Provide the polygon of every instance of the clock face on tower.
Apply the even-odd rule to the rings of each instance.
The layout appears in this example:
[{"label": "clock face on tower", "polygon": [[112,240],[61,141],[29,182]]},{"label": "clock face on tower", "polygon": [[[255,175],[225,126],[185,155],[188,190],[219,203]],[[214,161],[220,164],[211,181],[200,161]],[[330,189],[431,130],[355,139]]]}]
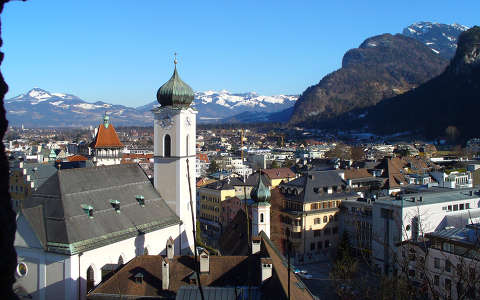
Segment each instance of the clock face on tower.
[{"label": "clock face on tower", "polygon": [[170,129],[173,124],[173,120],[169,115],[165,115],[160,121],[160,126],[165,129]]}]

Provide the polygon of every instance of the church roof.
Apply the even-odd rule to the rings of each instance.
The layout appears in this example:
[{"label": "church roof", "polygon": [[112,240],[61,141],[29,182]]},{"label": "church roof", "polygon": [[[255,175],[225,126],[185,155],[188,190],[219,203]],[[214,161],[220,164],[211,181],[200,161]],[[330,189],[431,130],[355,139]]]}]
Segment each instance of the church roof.
[{"label": "church roof", "polygon": [[[27,219],[41,224],[32,225],[37,236],[47,251],[55,252],[70,255],[96,248],[158,229],[174,225],[180,222],[179,218],[168,206],[153,186],[139,165],[135,164],[126,164],[85,168],[61,170],[52,176],[29,198],[24,201],[24,208],[22,212]],[[115,210],[118,204],[119,211]]]},{"label": "church roof", "polygon": [[93,148],[121,148],[125,146],[123,144],[120,140],[117,134],[113,125],[112,124],[104,125],[106,124],[101,124],[98,128],[98,130],[97,134],[91,144],[92,149]]},{"label": "church roof", "polygon": [[157,101],[163,106],[188,107],[194,99],[194,93],[191,87],[182,80],[178,74],[176,66],[176,59],[174,72],[172,76],[166,83],[161,86],[157,92]]}]

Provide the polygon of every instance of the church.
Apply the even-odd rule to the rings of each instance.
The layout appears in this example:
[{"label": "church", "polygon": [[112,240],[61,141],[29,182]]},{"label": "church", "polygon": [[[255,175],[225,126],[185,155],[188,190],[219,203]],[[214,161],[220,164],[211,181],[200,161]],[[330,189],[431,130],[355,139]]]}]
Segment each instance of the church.
[{"label": "church", "polygon": [[[93,145],[98,153],[104,160],[95,167],[59,170],[26,200],[23,208],[17,217],[17,230],[15,240],[18,261],[15,287],[17,294],[32,299],[85,299],[87,293],[105,278],[112,271],[138,256],[164,254],[167,241],[173,243],[176,255],[190,254],[194,250],[193,231],[196,219],[194,202],[196,193],[195,177],[196,163],[195,153],[196,131],[196,111],[190,107],[194,97],[192,88],[179,78],[176,59],[172,77],[157,91],[158,108],[153,109],[154,119],[154,185],[138,164],[108,165],[122,145],[113,135],[114,130],[107,117],[101,126]],[[114,142],[107,145],[101,143],[106,140]]]}]

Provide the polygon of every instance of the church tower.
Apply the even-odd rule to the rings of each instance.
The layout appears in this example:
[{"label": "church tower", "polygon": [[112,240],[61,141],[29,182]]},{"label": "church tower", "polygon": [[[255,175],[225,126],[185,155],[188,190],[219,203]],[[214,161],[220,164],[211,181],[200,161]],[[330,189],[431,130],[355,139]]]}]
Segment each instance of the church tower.
[{"label": "church tower", "polygon": [[103,124],[100,124],[97,130],[94,138],[90,146],[90,151],[93,156],[93,160],[96,166],[109,165],[120,164],[122,156],[122,149],[124,145],[120,140],[114,127],[113,124],[111,124],[109,116],[105,113],[103,120]]},{"label": "church tower", "polygon": [[253,188],[250,194],[251,198],[255,202],[251,205],[252,211],[252,237],[258,236],[262,230],[270,239],[270,201],[271,193],[268,187],[264,184],[262,180],[262,175],[260,171],[258,178],[258,184]]},{"label": "church tower", "polygon": [[[175,58],[175,67],[172,77],[158,89],[157,97],[160,107],[153,109],[154,119],[154,185],[172,210],[176,212],[182,222],[181,229],[181,237],[177,244],[183,253],[191,253],[194,243],[192,230],[195,225],[192,221],[191,212],[195,213],[196,186],[195,182],[196,160],[196,111],[190,107],[194,97],[193,89],[180,79],[176,67],[177,62]],[[192,198],[193,207],[189,204]]]}]

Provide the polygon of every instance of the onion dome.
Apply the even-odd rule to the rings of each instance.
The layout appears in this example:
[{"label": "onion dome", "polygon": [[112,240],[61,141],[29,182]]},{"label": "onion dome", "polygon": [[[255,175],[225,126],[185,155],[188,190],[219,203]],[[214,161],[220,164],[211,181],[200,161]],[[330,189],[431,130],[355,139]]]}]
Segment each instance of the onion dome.
[{"label": "onion dome", "polygon": [[177,61],[175,58],[174,62],[175,66],[174,72],[171,78],[157,90],[157,100],[160,104],[162,106],[187,107],[191,104],[194,99],[194,93],[191,87],[183,81],[178,74],[176,67]]},{"label": "onion dome", "polygon": [[270,200],[271,194],[269,188],[265,185],[261,179],[262,175],[263,174],[259,173],[257,185],[253,188],[250,194],[251,199],[252,199],[256,202],[269,202]]}]

